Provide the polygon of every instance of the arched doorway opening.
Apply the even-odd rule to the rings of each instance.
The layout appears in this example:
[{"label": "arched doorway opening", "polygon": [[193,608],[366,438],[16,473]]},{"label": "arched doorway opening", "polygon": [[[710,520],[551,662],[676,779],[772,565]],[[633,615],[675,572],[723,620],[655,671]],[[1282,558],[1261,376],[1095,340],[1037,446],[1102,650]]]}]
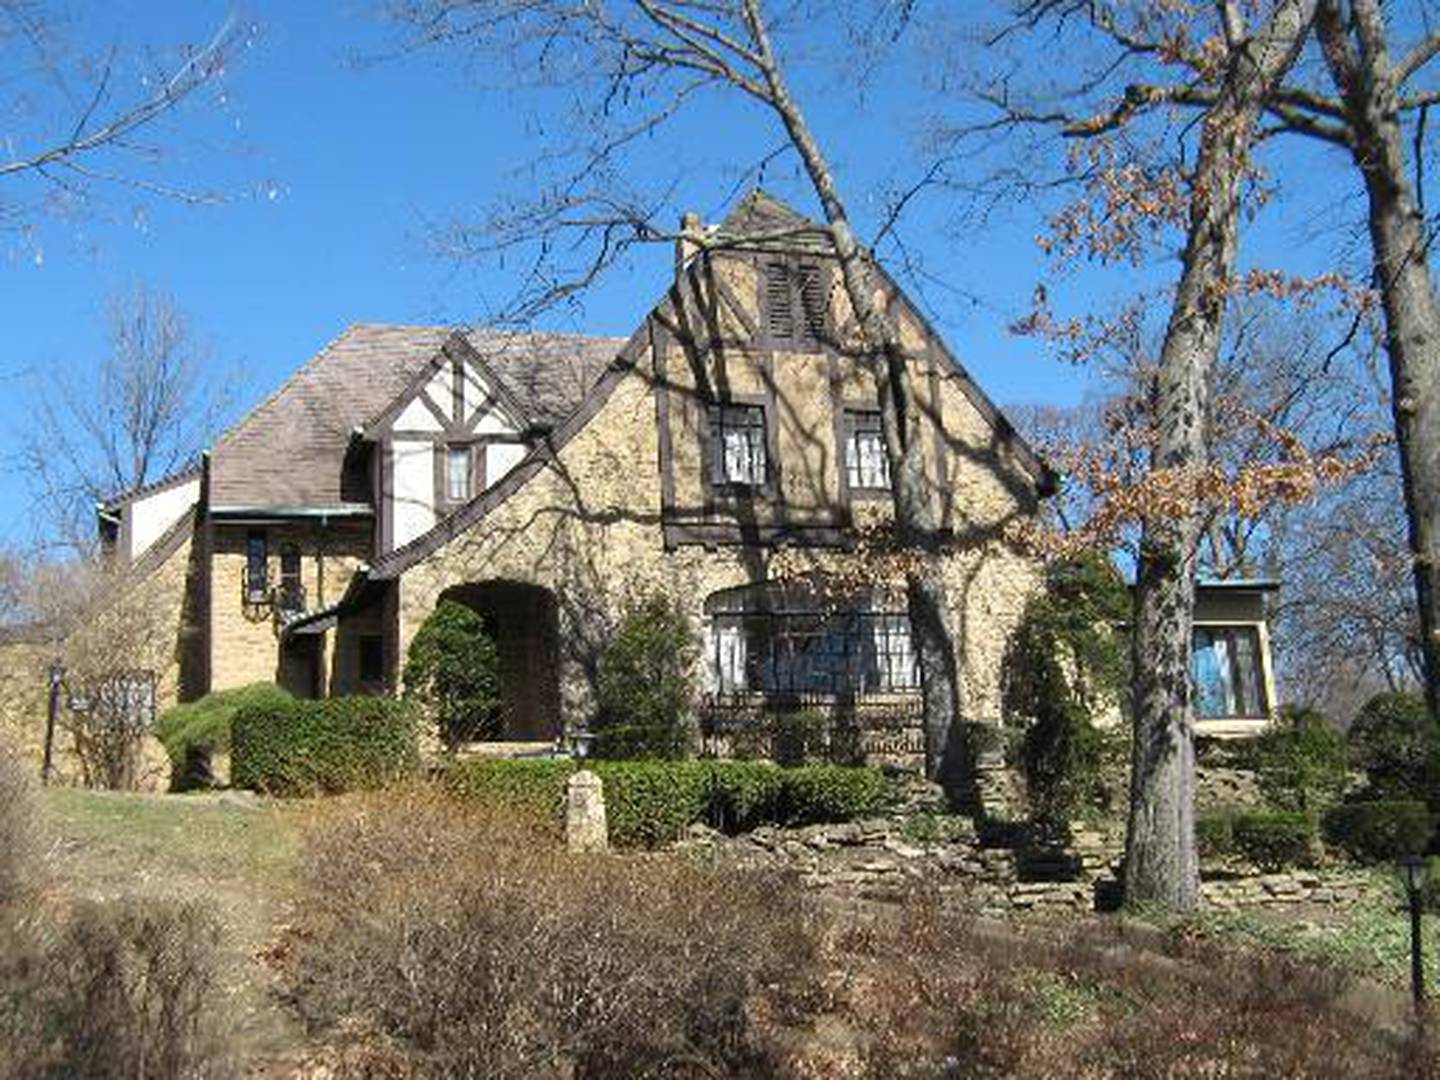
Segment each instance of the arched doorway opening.
[{"label": "arched doorway opening", "polygon": [[544,587],[512,581],[495,580],[455,586],[442,592],[440,599],[462,603],[481,616],[496,643],[499,661],[501,704],[500,739],[507,741],[549,741],[561,733],[558,608],[554,594]]}]

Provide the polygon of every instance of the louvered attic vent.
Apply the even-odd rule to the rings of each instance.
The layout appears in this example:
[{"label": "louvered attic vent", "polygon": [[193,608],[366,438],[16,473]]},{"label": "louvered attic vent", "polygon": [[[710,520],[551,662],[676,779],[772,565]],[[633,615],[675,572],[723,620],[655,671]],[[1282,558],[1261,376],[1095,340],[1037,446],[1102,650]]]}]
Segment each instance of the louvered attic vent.
[{"label": "louvered attic vent", "polygon": [[766,334],[772,343],[811,347],[818,345],[824,334],[826,301],[823,276],[820,267],[814,264],[794,264],[787,261],[776,261],[765,264],[764,290]]}]

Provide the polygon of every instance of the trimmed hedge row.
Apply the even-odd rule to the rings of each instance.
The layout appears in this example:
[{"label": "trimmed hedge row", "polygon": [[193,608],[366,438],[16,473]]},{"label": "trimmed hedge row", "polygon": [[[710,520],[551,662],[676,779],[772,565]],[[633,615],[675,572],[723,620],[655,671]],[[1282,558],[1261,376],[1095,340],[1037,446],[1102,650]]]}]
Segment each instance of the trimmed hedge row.
[{"label": "trimmed hedge row", "polygon": [[272,683],[258,683],[211,693],[195,701],[176,705],[162,713],[155,722],[154,732],[165,748],[175,771],[184,769],[188,754],[193,746],[214,753],[226,753],[230,750],[232,721],[237,712],[248,707],[267,707],[283,705],[293,699],[287,691]]},{"label": "trimmed hedge row", "polygon": [[1196,823],[1197,840],[1200,853],[1205,856],[1241,855],[1264,869],[1273,870],[1291,866],[1309,866],[1315,861],[1319,828],[1314,817],[1304,812],[1272,811],[1268,812],[1224,812],[1199,816]]},{"label": "trimmed hedge row", "polygon": [[416,733],[411,711],[404,703],[387,698],[353,697],[321,700],[298,700],[241,708],[232,722],[232,784],[278,796],[304,796],[382,786],[417,771],[419,760]]},{"label": "trimmed hedge row", "polygon": [[[889,795],[884,776],[875,768],[823,765],[786,768],[767,763],[651,760],[647,761],[590,761],[586,765],[603,782],[610,837],[619,846],[653,847],[678,838],[690,824],[703,823],[730,833],[745,832],[763,824],[799,825],[849,820],[882,810]],[[506,806],[549,826],[557,825],[563,812],[566,781],[580,766],[573,761],[481,760],[456,764],[446,772],[446,785],[459,794]]]}]

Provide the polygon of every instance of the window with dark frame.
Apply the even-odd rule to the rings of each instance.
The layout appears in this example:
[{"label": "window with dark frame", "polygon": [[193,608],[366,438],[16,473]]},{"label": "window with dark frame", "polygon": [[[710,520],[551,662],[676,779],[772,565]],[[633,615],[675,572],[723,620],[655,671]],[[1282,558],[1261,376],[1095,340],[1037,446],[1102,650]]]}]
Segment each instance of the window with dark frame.
[{"label": "window with dark frame", "polygon": [[768,481],[769,467],[764,408],[758,405],[716,404],[709,408],[712,485],[718,489],[741,490],[763,488]]},{"label": "window with dark frame", "polygon": [[252,530],[246,536],[246,558],[244,590],[245,602],[254,604],[267,602],[269,595],[268,568],[268,546],[266,533],[262,530]]},{"label": "window with dark frame", "polygon": [[1209,719],[1233,717],[1259,718],[1269,714],[1261,665],[1259,635],[1256,627],[1248,625],[1219,626],[1213,625],[1196,625],[1192,635],[1192,672],[1195,689],[1195,707],[1197,716]]},{"label": "window with dark frame", "polygon": [[446,450],[445,481],[445,500],[452,503],[460,503],[470,500],[472,491],[473,449],[469,444],[448,446]]},{"label": "window with dark frame", "polygon": [[278,605],[282,611],[299,612],[305,610],[305,600],[302,576],[302,566],[300,550],[292,544],[282,548],[280,559],[280,585]]},{"label": "window with dark frame", "polygon": [[845,455],[848,487],[852,490],[865,491],[889,490],[890,480],[879,411],[867,409],[847,409],[845,413],[846,442]]},{"label": "window with dark frame", "polygon": [[775,347],[816,348],[823,338],[826,322],[826,300],[823,275],[819,264],[777,259],[764,263],[762,277],[765,333]]},{"label": "window with dark frame", "polygon": [[362,684],[376,686],[385,684],[384,641],[381,635],[361,635],[358,640],[359,662],[359,679]]},{"label": "window with dark frame", "polygon": [[892,612],[845,611],[826,613],[811,611],[753,612],[712,615],[708,645],[715,690],[722,694],[755,692],[782,695],[854,695],[870,693],[911,693],[919,689],[919,676],[911,643],[908,615]]}]

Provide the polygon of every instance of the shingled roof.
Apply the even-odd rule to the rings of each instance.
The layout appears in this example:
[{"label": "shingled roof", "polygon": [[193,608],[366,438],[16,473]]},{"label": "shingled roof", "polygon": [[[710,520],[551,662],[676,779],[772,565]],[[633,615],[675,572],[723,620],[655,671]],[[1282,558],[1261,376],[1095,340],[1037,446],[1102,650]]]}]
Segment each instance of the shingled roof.
[{"label": "shingled roof", "polygon": [[[301,368],[272,395],[220,438],[212,451],[210,501],[211,507],[336,508],[348,506],[341,489],[343,462],[355,428],[368,425],[419,379],[456,331],[449,327],[358,324],[346,330]],[[528,423],[554,424],[571,412],[623,342],[610,339],[543,333],[530,334],[479,329],[461,333]]]}]

